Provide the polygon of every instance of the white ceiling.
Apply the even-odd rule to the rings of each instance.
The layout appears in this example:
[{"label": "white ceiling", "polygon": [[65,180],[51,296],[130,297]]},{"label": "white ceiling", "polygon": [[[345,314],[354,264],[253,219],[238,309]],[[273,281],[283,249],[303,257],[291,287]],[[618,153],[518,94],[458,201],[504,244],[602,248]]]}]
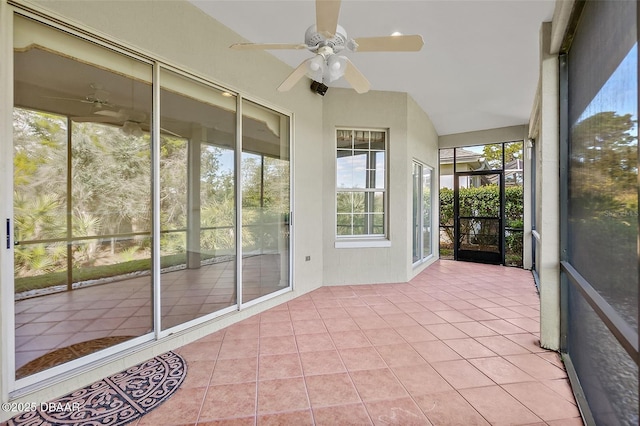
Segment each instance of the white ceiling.
[{"label": "white ceiling", "polygon": [[[422,34],[425,44],[421,52],[347,53],[351,60],[369,79],[372,90],[408,92],[430,117],[439,135],[466,132],[528,123],[538,79],[539,31],[542,22],[551,21],[555,0],[477,0],[459,1],[411,0],[342,0],[339,22],[352,38],[387,35],[397,31],[407,34]],[[305,30],[315,22],[315,6],[313,0],[189,0],[195,5],[251,42],[262,43],[272,42],[303,43]],[[271,51],[274,55],[293,67],[311,56],[310,51]],[[330,85],[347,87],[342,81]]]}]

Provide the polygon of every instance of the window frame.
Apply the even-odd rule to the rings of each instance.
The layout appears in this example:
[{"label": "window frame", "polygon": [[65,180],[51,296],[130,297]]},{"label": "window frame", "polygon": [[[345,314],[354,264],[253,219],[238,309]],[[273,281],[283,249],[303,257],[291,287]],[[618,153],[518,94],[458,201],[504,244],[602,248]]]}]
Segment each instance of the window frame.
[{"label": "window frame", "polygon": [[[390,247],[388,219],[388,197],[389,176],[388,172],[389,156],[389,129],[369,127],[364,128],[356,127],[336,127],[334,135],[334,154],[336,170],[335,177],[335,203],[334,216],[335,224],[334,229],[336,242],[334,247],[339,248],[374,247]],[[351,221],[351,234],[338,234],[339,215],[356,215],[352,209],[350,213],[339,213],[338,196],[342,193],[364,193],[364,209],[362,213],[365,218],[365,234],[353,234],[354,225]],[[365,187],[360,187],[353,185],[349,187],[339,186],[339,176],[338,155],[340,151],[351,151],[353,155],[358,152],[367,154],[365,169]],[[368,149],[356,148],[355,141],[356,132],[368,132]],[[351,148],[339,147],[339,132],[351,132]],[[371,136],[374,132],[382,134],[384,138],[384,149],[373,149]],[[375,193],[382,193],[382,199],[381,212],[375,212]],[[383,153],[384,157],[382,175],[380,172],[376,158],[372,153]],[[382,223],[374,223],[371,219],[376,215],[382,216]],[[381,175],[383,179],[383,186],[376,186],[375,182]],[[382,233],[373,233],[374,228],[382,226]]]},{"label": "window frame", "polygon": [[[434,253],[433,234],[434,224],[433,226],[434,184],[434,176],[435,168],[417,159],[413,159],[411,168],[412,180],[412,243],[411,257],[413,266],[417,266],[433,257]],[[430,228],[429,239],[430,237],[429,253],[425,253],[424,241],[425,235],[424,229],[425,227],[425,209],[424,184],[426,173],[429,177],[429,204],[431,212],[429,216],[430,220],[429,228]],[[418,242],[416,240],[416,227],[420,229]],[[416,166],[419,172],[419,179],[416,180]],[[418,224],[414,221],[418,218]],[[415,255],[416,247],[418,253]],[[416,206],[418,214],[416,216]],[[419,183],[418,187],[415,183]],[[416,195],[416,189],[418,190]]]}]

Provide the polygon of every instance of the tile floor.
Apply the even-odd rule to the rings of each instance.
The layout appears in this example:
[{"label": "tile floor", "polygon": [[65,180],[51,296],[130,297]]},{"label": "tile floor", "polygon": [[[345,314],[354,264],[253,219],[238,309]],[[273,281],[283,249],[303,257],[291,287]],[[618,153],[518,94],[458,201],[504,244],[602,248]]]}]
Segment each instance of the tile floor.
[{"label": "tile floor", "polygon": [[439,261],[408,283],[352,286],[324,287],[236,324],[178,349],[189,365],[187,378],[176,394],[161,406],[137,421],[135,425],[357,425],[380,424],[422,425],[583,425],[559,355],[539,348],[539,301],[530,272],[514,268],[447,261]]},{"label": "tile floor", "polygon": [[[100,285],[94,285],[67,292],[56,293],[15,301],[16,340],[16,367],[20,368],[31,361],[57,350],[79,343],[114,336],[140,336],[152,331],[151,304],[151,277],[143,275]],[[162,298],[162,326],[166,329],[235,304],[235,261],[227,261],[203,266],[199,269],[184,269],[161,274]],[[280,289],[280,255],[258,255],[245,257],[243,269],[243,299],[248,301]]]}]

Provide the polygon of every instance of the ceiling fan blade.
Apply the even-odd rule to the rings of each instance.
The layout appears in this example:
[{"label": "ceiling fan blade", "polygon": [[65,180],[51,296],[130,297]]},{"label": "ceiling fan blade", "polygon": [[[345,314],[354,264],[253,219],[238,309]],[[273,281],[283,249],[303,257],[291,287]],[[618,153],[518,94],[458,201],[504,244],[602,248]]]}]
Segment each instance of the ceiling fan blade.
[{"label": "ceiling fan blade", "polygon": [[369,91],[370,87],[370,83],[367,79],[353,64],[349,59],[345,57],[346,61],[346,67],[345,71],[344,76],[348,83],[353,87],[356,92],[361,94]]},{"label": "ceiling fan blade", "polygon": [[230,46],[231,49],[238,50],[278,50],[295,49],[295,50],[308,48],[306,44],[298,44],[276,43],[237,43]]},{"label": "ceiling fan blade", "polygon": [[425,43],[421,35],[399,35],[397,36],[367,37],[353,39],[357,45],[356,52],[361,52],[402,51],[408,52],[419,51]]},{"label": "ceiling fan blade", "polygon": [[94,116],[76,117],[71,117],[71,120],[78,123],[86,122],[101,123],[116,123],[121,122],[116,117],[104,116],[100,116],[92,115]]},{"label": "ceiling fan blade", "polygon": [[113,119],[122,119],[126,118],[125,114],[120,111],[116,111],[108,109],[100,109],[102,110],[95,111],[94,114],[106,117],[110,117]]},{"label": "ceiling fan blade", "polygon": [[316,0],[316,27],[318,32],[327,38],[331,38],[335,35],[338,22],[339,13],[341,4],[341,0]]},{"label": "ceiling fan blade", "polygon": [[46,96],[41,96],[44,98],[58,100],[71,101],[75,102],[90,103],[90,104],[95,102],[86,99],[80,98],[68,98],[64,97]]},{"label": "ceiling fan blade", "polygon": [[181,138],[185,138],[184,137],[178,134],[164,128],[160,128],[161,133],[165,133],[175,137]]},{"label": "ceiling fan blade", "polygon": [[276,89],[281,92],[290,90],[300,79],[306,75],[307,71],[307,62],[310,60],[305,60],[296,68],[293,71],[281,84],[281,85]]}]

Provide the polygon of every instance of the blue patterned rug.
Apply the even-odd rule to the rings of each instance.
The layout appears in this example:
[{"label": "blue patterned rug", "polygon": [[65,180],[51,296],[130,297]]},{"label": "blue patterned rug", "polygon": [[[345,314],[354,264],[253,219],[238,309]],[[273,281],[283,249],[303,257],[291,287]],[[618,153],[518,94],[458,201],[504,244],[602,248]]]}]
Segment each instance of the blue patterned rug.
[{"label": "blue patterned rug", "polygon": [[8,425],[23,426],[40,426],[75,425],[79,426],[124,425],[133,421],[157,407],[176,392],[186,377],[187,365],[180,355],[172,352],[167,352],[152,359],[106,378],[49,403],[39,405],[36,410],[17,415],[8,421]]}]

